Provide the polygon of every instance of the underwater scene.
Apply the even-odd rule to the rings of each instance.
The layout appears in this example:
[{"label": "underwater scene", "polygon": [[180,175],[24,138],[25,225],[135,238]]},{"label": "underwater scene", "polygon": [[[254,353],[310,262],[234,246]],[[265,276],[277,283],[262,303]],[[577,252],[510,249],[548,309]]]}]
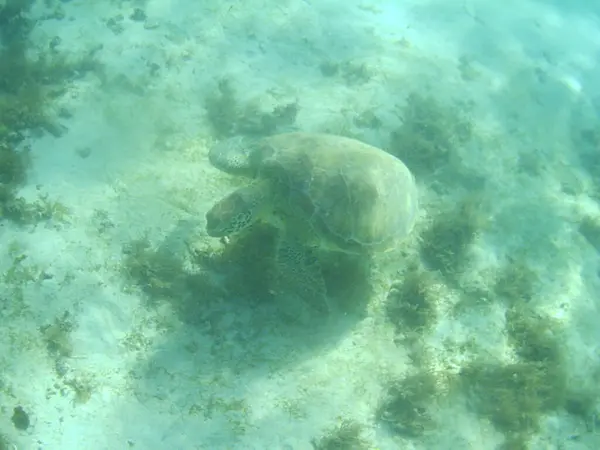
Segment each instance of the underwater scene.
[{"label": "underwater scene", "polygon": [[589,0],[0,0],[0,450],[600,450],[600,3]]}]

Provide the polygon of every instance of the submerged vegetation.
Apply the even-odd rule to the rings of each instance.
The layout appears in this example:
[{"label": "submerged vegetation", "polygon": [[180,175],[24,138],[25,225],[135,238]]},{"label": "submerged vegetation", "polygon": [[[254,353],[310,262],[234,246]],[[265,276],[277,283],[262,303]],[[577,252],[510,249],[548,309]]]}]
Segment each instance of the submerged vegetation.
[{"label": "submerged vegetation", "polygon": [[421,254],[425,263],[430,269],[439,271],[446,276],[452,276],[460,272],[467,262],[470,248],[485,225],[485,217],[482,211],[480,195],[471,195],[461,200],[434,216],[433,222],[422,234]]},{"label": "submerged vegetation", "polygon": [[[532,436],[539,431],[544,416],[562,411],[585,418],[592,417],[593,408],[598,396],[590,392],[583,394],[571,381],[564,347],[561,345],[563,328],[559,322],[532,310],[525,301],[517,301],[506,309],[506,329],[509,344],[516,355],[513,360],[505,363],[477,358],[463,367],[457,380],[475,412],[490,421],[496,429],[505,435],[504,449],[521,448],[526,449]],[[580,401],[584,397],[588,397],[588,401]]]},{"label": "submerged vegetation", "polygon": [[[234,297],[262,299],[271,297],[268,280],[271,269],[271,258],[275,235],[269,227],[256,227],[246,234],[242,234],[234,241],[216,251],[204,249],[176,250],[167,244],[167,239],[157,246],[152,243],[148,237],[137,238],[126,244],[123,249],[122,271],[129,285],[141,289],[152,304],[165,300],[171,303],[176,312],[187,320],[191,320],[196,316],[199,302],[216,300],[226,295]],[[227,283],[219,283],[215,280],[226,278]]]},{"label": "submerged vegetation", "polygon": [[432,274],[424,269],[417,267],[410,267],[400,281],[395,282],[387,296],[386,305],[386,315],[398,333],[421,333],[429,330],[434,324],[437,318],[436,304],[437,298],[434,288],[434,279]]},{"label": "submerged vegetation", "polygon": [[600,253],[600,221],[594,218],[590,217],[584,217],[579,224],[578,231],[585,239],[596,251]]},{"label": "submerged vegetation", "polygon": [[376,417],[379,422],[387,427],[395,434],[410,438],[419,437],[435,426],[435,422],[431,414],[431,409],[434,405],[435,400],[440,394],[436,375],[426,370],[422,370],[415,374],[389,383],[376,412]]},{"label": "submerged vegetation", "polygon": [[[505,436],[501,449],[528,449],[532,438],[543,429],[545,417],[567,413],[581,420],[588,429],[593,426],[600,396],[593,390],[574,381],[577,376],[569,370],[568,354],[564,345],[564,323],[535,308],[538,275],[528,264],[524,255],[514,255],[498,273],[488,295],[505,309],[506,356],[499,357],[477,351],[467,343],[460,345],[463,361],[457,369],[432,372],[427,340],[442,312],[438,310],[440,297],[445,290],[438,291],[435,286],[445,280],[435,278],[435,274],[420,267],[410,267],[393,286],[386,300],[386,316],[398,333],[418,336],[416,340],[403,341],[416,370],[412,375],[388,383],[376,412],[376,419],[393,434],[405,438],[416,439],[437,426],[431,412],[440,408],[439,400],[447,391],[441,387],[448,383],[450,395],[459,395],[466,398],[469,409]],[[462,299],[470,294],[458,290]],[[454,260],[451,265],[438,267],[458,267]]]},{"label": "submerged vegetation", "polygon": [[53,220],[59,223],[68,221],[69,209],[61,203],[50,199],[46,196],[40,195],[36,201],[28,201],[18,195],[19,189],[25,184],[27,171],[30,165],[30,156],[29,151],[25,146],[18,151],[12,144],[0,141],[0,220],[8,220],[20,225],[37,223],[41,221]]},{"label": "submerged vegetation", "polygon": [[312,446],[314,450],[368,450],[372,448],[368,441],[363,438],[364,427],[360,424],[350,420],[342,420],[339,424],[327,430],[325,434],[318,439],[312,439]]},{"label": "submerged vegetation", "polygon": [[[540,430],[544,416],[561,411],[586,419],[594,414],[598,397],[571,387],[561,339],[562,323],[538,312],[529,304],[534,300],[538,275],[525,261],[515,257],[497,275],[488,293],[505,307],[507,354],[505,360],[477,355],[451,361],[458,374],[437,373],[418,363],[415,371],[387,383],[374,415],[378,425],[400,439],[419,439],[435,428],[438,400],[446,393],[440,380],[450,380],[465,397],[470,410],[505,436],[504,449],[526,449],[533,434]],[[26,132],[42,130],[58,137],[65,130],[53,120],[51,101],[61,94],[65,82],[93,65],[89,60],[72,64],[57,55],[55,49],[32,60],[27,53],[27,38],[32,25],[22,13],[33,1],[8,1],[0,11],[0,148],[0,218],[20,225],[69,215],[64,205],[44,198],[32,203],[19,197],[19,190],[26,181],[32,157],[23,142]],[[147,235],[124,245],[121,266],[129,287],[136,287],[153,303],[167,300],[183,320],[192,322],[207,311],[207,302],[219,302],[225,297],[240,300],[268,301],[274,297],[270,280],[277,231],[267,226],[257,225],[216,250],[192,249],[188,252],[170,246],[167,238],[156,246]],[[383,312],[397,334],[406,334],[424,342],[444,314],[438,284],[450,281],[468,266],[470,251],[486,225],[479,195],[464,197],[435,215],[421,236],[420,255],[424,263],[408,267],[392,287],[385,300]],[[402,124],[393,131],[390,150],[418,174],[432,174],[451,165],[455,151],[472,137],[472,123],[456,108],[445,108],[432,98],[412,93],[402,114]],[[268,135],[294,125],[299,108],[296,102],[282,103],[264,111],[257,103],[241,101],[230,80],[220,80],[214,93],[205,98],[206,117],[215,137],[222,138],[237,134]],[[50,395],[61,395],[64,386],[71,390],[76,404],[89,401],[97,386],[93,378],[81,374],[74,376],[64,362],[72,357],[74,324],[67,315],[38,329],[62,384]],[[346,306],[364,309],[370,295],[365,265],[354,259],[327,255],[323,270],[329,292],[338,298],[348,299]],[[343,418],[310,442],[315,450],[375,448],[366,438],[365,425]],[[341,76],[349,85],[366,82],[371,76],[369,67],[327,63],[320,67],[324,76]],[[600,225],[589,218],[580,224],[579,232],[595,249],[600,249]],[[129,350],[144,346],[146,335],[132,333],[124,343]],[[368,126],[380,126],[379,117],[366,113],[358,118]],[[0,450],[10,444],[0,433]],[[99,215],[102,229],[112,226]],[[9,275],[21,267],[18,259]],[[211,322],[216,334],[223,332]]]},{"label": "submerged vegetation", "polygon": [[10,145],[6,143],[0,142],[0,218],[12,217],[19,211],[15,211],[16,195],[17,189],[25,182],[27,169],[30,164],[28,151],[17,151]]},{"label": "submerged vegetation", "polygon": [[589,173],[597,191],[596,194],[600,193],[600,158],[598,152],[600,145],[600,122],[596,115],[590,120],[583,120],[575,114],[574,116],[575,120],[572,120],[570,126],[572,145],[579,157],[582,168]]},{"label": "submerged vegetation", "polygon": [[[167,300],[186,321],[192,318],[191,309],[197,310],[200,302],[217,300],[221,298],[241,298],[260,303],[272,301],[277,294],[274,290],[275,269],[274,258],[278,231],[269,225],[257,223],[243,233],[239,233],[217,249],[211,249],[204,245],[198,248],[174,249],[167,236],[159,245],[154,245],[147,236],[128,242],[123,248],[122,271],[129,287],[135,287],[144,292],[151,303]],[[368,267],[363,259],[334,254],[322,256],[324,278],[331,297],[344,313],[363,314],[371,287],[368,278]],[[354,279],[354,283],[347,283],[347,279]]]},{"label": "submerged vegetation", "polygon": [[64,220],[69,213],[63,205],[43,197],[31,203],[18,195],[18,191],[26,181],[31,160],[28,148],[23,142],[27,134],[45,132],[60,137],[66,130],[57,120],[57,116],[53,108],[54,100],[65,92],[66,83],[85,72],[97,68],[92,54],[70,61],[58,52],[56,40],[51,41],[48,48],[32,50],[29,35],[35,25],[35,21],[28,18],[27,14],[33,0],[7,0],[0,8],[0,220],[5,219],[20,224],[35,223],[52,218]]},{"label": "submerged vegetation", "polygon": [[371,80],[373,76],[373,70],[366,64],[349,60],[345,61],[325,60],[319,66],[321,74],[326,77],[339,77],[349,86],[365,84]]},{"label": "submerged vegetation", "polygon": [[515,258],[510,260],[499,272],[493,290],[496,296],[505,301],[508,306],[525,303],[529,301],[534,297],[536,285],[538,281],[538,275],[529,266],[524,259]]},{"label": "submerged vegetation", "polygon": [[27,17],[28,10],[33,1],[8,1],[0,13],[0,93],[0,142],[18,143],[23,137],[23,133],[29,130],[42,130],[58,136],[65,130],[56,122],[51,110],[52,101],[63,91],[65,83],[74,77],[78,69],[83,67],[80,62],[70,63],[54,49],[38,49],[32,52],[29,34],[36,23]]},{"label": "submerged vegetation", "polygon": [[505,365],[476,362],[464,368],[461,374],[461,381],[464,385],[465,392],[469,395],[470,403],[477,413],[491,422],[497,430],[503,433],[506,438],[505,448],[527,448],[526,444],[532,434],[539,430],[539,423],[543,414],[554,411],[564,403],[565,396],[564,373],[562,369],[534,362],[519,362]]},{"label": "submerged vegetation", "polygon": [[431,96],[427,96],[412,92],[408,97],[406,103],[400,114],[402,122],[400,126],[393,131],[389,151],[403,161],[416,175],[433,174],[449,164],[458,147],[468,142],[472,136],[472,125],[469,118],[458,108],[447,107],[441,104]]},{"label": "submerged vegetation", "polygon": [[298,112],[298,103],[292,102],[279,104],[271,109],[264,109],[259,101],[245,103],[241,102],[231,81],[227,79],[222,79],[217,82],[217,89],[205,98],[205,106],[208,122],[212,129],[214,136],[220,139],[236,135],[264,136],[273,134],[280,130],[293,126]]}]

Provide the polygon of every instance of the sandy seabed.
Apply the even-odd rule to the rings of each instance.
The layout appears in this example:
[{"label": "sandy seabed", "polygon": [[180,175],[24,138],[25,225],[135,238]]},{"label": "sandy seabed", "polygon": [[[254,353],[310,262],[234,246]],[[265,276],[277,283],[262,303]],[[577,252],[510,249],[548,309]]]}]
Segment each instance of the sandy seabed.
[{"label": "sandy seabed", "polygon": [[[600,130],[600,15],[582,2],[480,1],[213,1],[169,0],[87,2],[36,2],[27,15],[40,19],[31,33],[33,56],[59,36],[58,52],[72,58],[93,54],[94,69],[69,82],[52,107],[70,112],[58,120],[66,129],[62,135],[32,133],[24,143],[31,146],[32,165],[20,195],[31,200],[44,196],[60,205],[61,213],[30,227],[2,221],[0,232],[0,430],[5,448],[32,449],[352,449],[479,449],[518,448],[579,450],[599,448],[600,342],[599,280],[600,212],[598,201],[600,138],[590,144],[589,130]],[[351,311],[320,320],[294,322],[269,300],[230,286],[220,267],[203,268],[196,255],[218,253],[223,245],[204,233],[204,212],[239,182],[208,165],[207,150],[222,136],[239,131],[277,131],[294,129],[345,134],[389,150],[406,118],[406,106],[415,95],[443,104],[440,129],[468,122],[468,139],[453,129],[441,166],[410,167],[419,157],[405,161],[418,177],[422,209],[414,234],[397,253],[388,254],[371,276],[372,291],[361,312]],[[497,375],[507,367],[545,367],[549,357],[532,362],[522,348],[536,330],[514,331],[511,313],[516,311],[534,318],[543,338],[557,343],[561,364],[553,379],[538,378],[567,393],[554,403],[545,400],[555,392],[534,394],[536,424],[507,420],[518,431],[503,429],[495,410],[512,403],[516,414],[525,407],[517,399],[536,383],[486,389],[485,376],[467,388],[457,380],[483,358]],[[423,259],[439,225],[474,192],[481,216],[459,270]],[[390,287],[405,284],[414,263],[428,272],[430,317],[412,330],[403,329],[390,315]],[[415,399],[405,381],[421,376],[432,382],[425,399]],[[500,287],[500,281],[519,281],[524,273],[533,280],[527,293]],[[326,438],[341,429],[357,435],[337,448]],[[526,306],[502,298],[517,295]]]}]

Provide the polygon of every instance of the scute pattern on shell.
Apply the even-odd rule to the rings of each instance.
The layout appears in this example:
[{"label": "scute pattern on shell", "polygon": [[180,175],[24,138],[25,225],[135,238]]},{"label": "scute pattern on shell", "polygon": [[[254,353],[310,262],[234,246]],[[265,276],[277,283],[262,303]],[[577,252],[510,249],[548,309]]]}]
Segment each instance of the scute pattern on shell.
[{"label": "scute pattern on shell", "polygon": [[333,135],[305,133],[287,133],[262,139],[259,145],[270,150],[260,159],[257,177],[273,181],[273,207],[289,214],[288,221],[294,221],[296,226],[310,226],[323,243],[347,252],[384,251],[394,247],[396,243],[408,235],[414,223],[418,207],[417,192],[414,177],[400,160],[380,149],[352,139]]}]

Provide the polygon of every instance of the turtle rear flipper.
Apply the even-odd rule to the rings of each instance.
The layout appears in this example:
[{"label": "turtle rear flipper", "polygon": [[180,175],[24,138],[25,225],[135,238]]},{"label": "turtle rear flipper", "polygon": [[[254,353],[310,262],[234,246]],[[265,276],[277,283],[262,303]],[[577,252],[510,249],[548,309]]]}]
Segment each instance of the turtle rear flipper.
[{"label": "turtle rear flipper", "polygon": [[328,300],[326,287],[319,260],[315,256],[314,251],[294,238],[287,237],[281,239],[277,247],[276,256],[276,284],[278,289],[290,294],[298,296],[309,308],[321,313],[330,313],[330,306]]}]

